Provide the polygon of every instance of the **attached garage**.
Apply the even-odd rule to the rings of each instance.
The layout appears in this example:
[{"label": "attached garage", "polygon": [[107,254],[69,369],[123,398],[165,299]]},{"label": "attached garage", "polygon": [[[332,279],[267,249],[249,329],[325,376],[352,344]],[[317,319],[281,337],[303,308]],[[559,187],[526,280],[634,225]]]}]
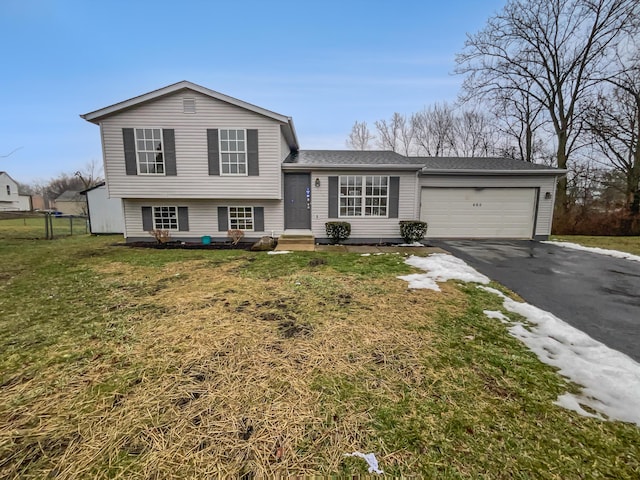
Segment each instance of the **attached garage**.
[{"label": "attached garage", "polygon": [[546,239],[550,236],[557,179],[564,174],[565,170],[504,158],[474,158],[430,157],[424,158],[425,166],[420,170],[418,183],[420,190],[418,209],[420,219],[428,223],[427,238],[487,238]]},{"label": "attached garage", "polygon": [[480,187],[470,188],[424,187],[421,192],[421,200],[420,219],[428,223],[428,237],[436,238],[532,238],[534,234],[535,216],[538,188],[484,188]]}]

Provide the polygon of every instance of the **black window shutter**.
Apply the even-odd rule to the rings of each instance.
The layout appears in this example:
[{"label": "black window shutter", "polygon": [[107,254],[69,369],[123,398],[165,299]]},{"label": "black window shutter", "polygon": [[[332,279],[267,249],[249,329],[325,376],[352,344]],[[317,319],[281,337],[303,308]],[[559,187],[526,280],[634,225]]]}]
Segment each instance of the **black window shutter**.
[{"label": "black window shutter", "polygon": [[220,163],[219,152],[218,133],[218,129],[207,129],[208,158],[208,163],[209,175],[220,175]]},{"label": "black window shutter", "polygon": [[399,204],[399,185],[400,177],[390,177],[389,192],[389,210],[388,214],[389,218],[398,218]]},{"label": "black window shutter", "polygon": [[330,176],[332,177],[328,177],[328,218],[338,218],[338,187],[339,177],[335,176]]},{"label": "black window shutter", "polygon": [[264,232],[264,207],[254,207],[253,211],[254,215],[254,231],[260,232]]},{"label": "black window shutter", "polygon": [[254,129],[248,129],[247,132],[247,152],[248,174],[250,176],[258,176],[259,174],[258,142],[258,130]]},{"label": "black window shutter", "polygon": [[178,230],[181,231],[187,231],[189,230],[188,207],[179,207],[177,208],[178,212]]},{"label": "black window shutter", "polygon": [[174,129],[163,129],[163,139],[164,143],[163,147],[164,153],[165,175],[169,176],[173,176],[177,175],[176,164],[175,134]]},{"label": "black window shutter", "polygon": [[124,151],[125,163],[125,169],[127,175],[137,175],[137,161],[134,130],[133,128],[122,128],[123,138]]},{"label": "black window shutter", "polygon": [[142,209],[142,218],[143,230],[146,231],[150,231],[154,229],[153,220],[153,218],[152,207],[143,206]]},{"label": "black window shutter", "polygon": [[228,208],[226,207],[218,207],[218,230],[226,232],[229,228],[228,227]]}]

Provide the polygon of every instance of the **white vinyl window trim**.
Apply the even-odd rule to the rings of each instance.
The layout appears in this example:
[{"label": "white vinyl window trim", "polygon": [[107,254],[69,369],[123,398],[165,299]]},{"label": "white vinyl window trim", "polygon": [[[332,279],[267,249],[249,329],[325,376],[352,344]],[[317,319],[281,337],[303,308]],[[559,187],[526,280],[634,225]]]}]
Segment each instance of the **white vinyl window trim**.
[{"label": "white vinyl window trim", "polygon": [[248,176],[247,136],[246,129],[228,128],[221,128],[218,135],[219,147],[220,176]]},{"label": "white vinyl window trim", "polygon": [[228,207],[228,221],[229,229],[232,230],[254,231],[255,220],[254,213],[254,208],[252,207],[240,206],[242,207]]},{"label": "white vinyl window trim", "polygon": [[137,171],[138,175],[165,175],[164,143],[162,128],[154,127],[146,127],[142,128],[134,127],[136,153]]},{"label": "white vinyl window trim", "polygon": [[177,231],[179,229],[178,218],[178,210],[177,206],[153,206],[153,228],[156,230],[173,230]]},{"label": "white vinyl window trim", "polygon": [[377,175],[348,175],[339,177],[338,194],[338,218],[358,218],[365,217],[388,218],[389,208],[389,191],[390,177]]}]

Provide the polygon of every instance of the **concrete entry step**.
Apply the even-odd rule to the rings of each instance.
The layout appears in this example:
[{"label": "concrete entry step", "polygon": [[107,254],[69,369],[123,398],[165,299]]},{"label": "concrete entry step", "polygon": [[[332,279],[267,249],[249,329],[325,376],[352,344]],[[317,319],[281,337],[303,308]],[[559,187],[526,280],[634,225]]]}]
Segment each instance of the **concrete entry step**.
[{"label": "concrete entry step", "polygon": [[310,231],[285,231],[278,239],[278,244],[275,250],[280,251],[288,250],[295,251],[315,251],[315,238]]}]

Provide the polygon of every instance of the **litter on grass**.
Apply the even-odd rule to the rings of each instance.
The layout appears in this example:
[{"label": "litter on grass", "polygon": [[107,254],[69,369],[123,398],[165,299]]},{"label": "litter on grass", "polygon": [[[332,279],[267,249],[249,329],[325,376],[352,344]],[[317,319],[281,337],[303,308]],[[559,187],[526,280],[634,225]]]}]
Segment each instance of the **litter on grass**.
[{"label": "litter on grass", "polygon": [[617,258],[620,258],[640,262],[640,256],[616,250],[606,249],[601,248],[597,247],[588,247],[574,243],[569,242],[549,241],[543,241],[543,243],[551,244],[567,248],[605,255]]},{"label": "litter on grass", "polygon": [[[558,368],[560,374],[582,387],[581,392],[577,394],[567,393],[560,395],[554,404],[575,411],[581,415],[608,420],[619,420],[640,425],[640,364],[629,357],[604,345],[550,313],[524,302],[518,302],[505,296],[501,291],[485,286],[477,287],[502,297],[504,310],[523,316],[528,323],[512,321],[500,311],[484,311],[487,317],[510,323],[509,333],[523,342],[542,362]],[[436,283],[452,279],[458,279],[466,282],[489,283],[489,279],[456,257],[444,254],[434,254],[425,258],[412,256],[404,261],[410,265],[426,270],[427,274],[417,274],[398,277],[409,282],[409,288],[432,288],[439,291]],[[598,413],[589,413],[584,406]]]},{"label": "litter on grass", "polygon": [[270,255],[287,254],[292,253],[291,251],[287,251],[284,250],[280,251],[268,251],[267,253]]},{"label": "litter on grass", "polygon": [[357,451],[350,454],[345,454],[345,456],[358,457],[364,459],[368,463],[369,467],[368,472],[370,473],[383,474],[383,470],[379,469],[379,465],[374,453],[363,454],[363,453]]}]

